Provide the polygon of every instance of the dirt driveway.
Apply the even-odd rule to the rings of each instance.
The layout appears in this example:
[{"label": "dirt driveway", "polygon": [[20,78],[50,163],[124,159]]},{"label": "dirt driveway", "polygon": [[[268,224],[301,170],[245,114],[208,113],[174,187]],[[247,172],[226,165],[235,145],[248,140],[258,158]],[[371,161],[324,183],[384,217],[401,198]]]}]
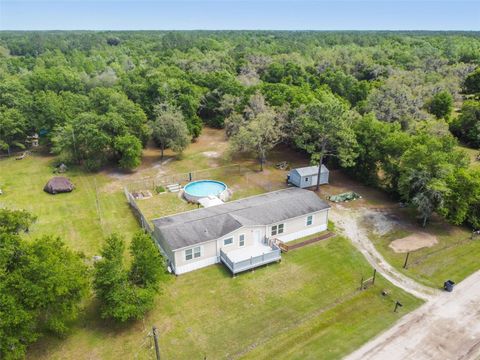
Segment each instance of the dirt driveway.
[{"label": "dirt driveway", "polygon": [[464,280],[454,289],[453,293],[442,293],[419,308],[404,317],[393,327],[345,358],[347,360],[374,359],[403,360],[408,359],[423,360],[440,359],[445,360],[462,359],[467,360],[480,359],[480,270]]},{"label": "dirt driveway", "polygon": [[439,291],[417,283],[412,279],[398,271],[385,260],[375,247],[368,237],[367,232],[362,222],[366,215],[370,214],[375,211],[365,208],[348,208],[338,204],[332,206],[330,214],[330,218],[338,226],[345,236],[349,238],[356,247],[365,257],[370,264],[390,282],[415,296],[424,300],[431,300]]}]

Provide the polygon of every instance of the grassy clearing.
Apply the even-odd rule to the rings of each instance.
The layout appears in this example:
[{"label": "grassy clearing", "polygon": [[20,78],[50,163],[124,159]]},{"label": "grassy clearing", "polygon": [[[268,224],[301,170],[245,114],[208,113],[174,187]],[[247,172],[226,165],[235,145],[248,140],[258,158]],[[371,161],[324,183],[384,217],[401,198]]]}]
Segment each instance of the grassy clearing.
[{"label": "grassy clearing", "polygon": [[[95,300],[87,301],[85,310],[73,326],[71,334],[64,339],[44,338],[31,349],[28,359],[152,359],[151,337],[147,337],[152,325],[158,326],[163,359],[177,359],[208,358],[213,359],[267,356],[269,352],[276,354],[275,339],[282,335],[282,353],[289,353],[293,339],[318,358],[343,356],[389,326],[403,314],[419,305],[420,301],[395,288],[380,278],[376,287],[361,293],[354,293],[362,276],[370,276],[371,269],[360,254],[344,238],[336,237],[294,251],[284,256],[281,263],[272,265],[232,278],[222,265],[213,266],[175,278],[169,277],[153,311],[141,321],[120,325],[101,320]],[[72,248],[83,251],[89,256],[97,254],[106,235],[115,230],[129,238],[138,226],[124,198],[122,187],[130,181],[152,176],[190,171],[201,168],[225,165],[227,161],[211,152],[223,153],[221,132],[206,129],[204,136],[189,148],[182,157],[160,166],[158,151],[148,148],[144,154],[144,162],[137,172],[130,174],[109,170],[96,174],[86,174],[74,169],[66,174],[78,187],[73,193],[52,196],[43,192],[43,186],[53,174],[49,164],[54,160],[51,156],[33,155],[21,161],[10,159],[0,160],[0,187],[6,193],[0,197],[0,206],[27,209],[40,217],[28,236],[35,237],[46,232],[61,235]],[[233,190],[235,199],[283,188],[285,172],[274,168],[275,162],[286,160],[294,166],[305,164],[304,159],[298,154],[279,149],[271,155],[269,164],[263,173],[256,172],[256,163],[240,158],[234,160],[250,170],[239,176],[220,172],[213,177],[224,182]],[[171,194],[166,193],[138,203],[151,218],[196,208]],[[392,314],[393,299],[398,299],[406,305],[400,314]],[[389,288],[393,295],[385,299],[379,294],[381,288]],[[329,344],[325,356],[320,350]]]},{"label": "grassy clearing", "polygon": [[410,253],[407,270],[402,268],[407,254],[394,252],[389,246],[391,241],[411,235],[411,231],[400,229],[395,230],[383,236],[379,236],[372,233],[369,235],[376,247],[390,264],[408,276],[426,285],[436,288],[442,287],[445,280],[450,279],[458,282],[474,272],[480,269],[480,264],[478,261],[478,254],[480,254],[480,240],[470,240],[471,233],[467,228],[450,226],[446,224],[434,222],[428,225],[426,230],[437,237],[439,243],[429,248],[425,248],[414,251]]},{"label": "grassy clearing", "polygon": [[38,220],[31,229],[29,237],[37,237],[44,234],[52,234],[60,236],[73,248],[84,253],[89,256],[97,254],[105,236],[113,232],[121,233],[128,238],[138,227],[121,191],[111,191],[108,186],[111,180],[105,174],[90,174],[73,169],[64,175],[69,177],[77,188],[72,193],[53,195],[48,194],[43,191],[44,186],[50,178],[54,176],[51,165],[53,157],[34,153],[22,160],[17,160],[10,158],[0,160],[0,187],[4,193],[0,198],[0,206],[18,209],[25,209],[38,216]]},{"label": "grassy clearing", "polygon": [[[282,262],[245,273],[233,278],[222,265],[213,266],[177,277],[171,277],[157,301],[158,306],[143,321],[120,328],[109,327],[98,320],[94,311],[85,314],[71,336],[62,341],[47,339],[37,345],[30,354],[31,359],[83,359],[96,358],[107,359],[130,358],[149,359],[154,354],[146,335],[151,325],[156,324],[159,329],[162,355],[166,359],[189,359],[202,358],[205,354],[208,359],[292,357],[293,349],[299,349],[313,358],[337,358],[350,352],[376,334],[390,326],[402,315],[420,305],[421,301],[392,286],[380,278],[375,287],[360,293],[355,293],[361,276],[371,274],[371,269],[364,259],[347,240],[340,236],[293,251],[283,256]],[[399,313],[393,313],[393,304],[398,299],[405,305]],[[382,288],[388,288],[392,295],[384,299],[380,294]]]},{"label": "grassy clearing", "polygon": [[[357,294],[351,298],[347,298],[335,307],[327,310],[318,316],[314,315],[303,323],[284,332],[245,355],[243,359],[338,359],[348,354],[361,346],[367,339],[372,338],[383,330],[389,327],[399,318],[398,314],[393,312],[394,301],[401,298],[409,304],[401,310],[402,314],[411,311],[418,305],[418,301],[392,287],[381,277],[375,287],[366,291]],[[382,297],[379,293],[379,288],[387,288],[392,290],[389,297]]]},{"label": "grassy clearing", "polygon": [[[253,170],[251,166],[246,167],[243,163],[241,168],[237,167],[222,167],[210,169],[202,173],[200,177],[194,178],[206,178],[224,182],[233,193],[232,200],[235,200],[264,193],[270,191],[282,189],[286,187],[284,171],[278,170],[270,166],[263,173]],[[147,219],[151,219],[169,215],[185,211],[196,209],[197,205],[187,203],[178,193],[163,193],[161,194],[155,194],[149,199],[138,200],[137,203]],[[152,180],[143,180],[141,183],[150,189],[152,186]],[[185,185],[189,180],[185,180],[180,184]],[[138,188],[138,182],[134,185]]]},{"label": "grassy clearing", "polygon": [[[236,171],[234,172],[229,168],[221,168],[207,172],[208,178],[226,183],[233,192],[232,200],[235,200],[246,197],[261,194],[266,192],[280,189],[286,187],[283,182],[273,180],[280,175],[277,172],[272,170],[270,174],[263,174],[253,171],[248,168],[243,168],[241,172]],[[177,193],[167,193],[155,194],[150,199],[137,200],[137,204],[147,219],[152,219],[186,211],[197,209],[197,205],[188,203]]]},{"label": "grassy clearing", "polygon": [[475,160],[480,152],[480,149],[476,149],[465,146],[457,146],[457,148],[465,151],[469,157],[470,158],[471,166],[472,167],[476,168],[480,168],[480,161]]}]

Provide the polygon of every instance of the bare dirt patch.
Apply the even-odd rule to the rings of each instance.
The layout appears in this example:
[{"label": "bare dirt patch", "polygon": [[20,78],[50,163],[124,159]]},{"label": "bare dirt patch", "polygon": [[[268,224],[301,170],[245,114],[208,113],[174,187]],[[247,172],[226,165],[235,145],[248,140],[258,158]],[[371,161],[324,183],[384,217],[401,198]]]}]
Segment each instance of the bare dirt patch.
[{"label": "bare dirt patch", "polygon": [[364,209],[364,220],[369,223],[372,224],[374,233],[382,236],[387,234],[397,228],[403,227],[404,224],[401,223],[397,217],[393,214],[372,210]]},{"label": "bare dirt patch", "polygon": [[218,152],[216,151],[206,151],[201,154],[205,155],[208,158],[218,158],[222,155]]},{"label": "bare dirt patch", "polygon": [[392,241],[389,245],[390,248],[397,253],[404,253],[417,250],[422,248],[431,247],[438,243],[436,236],[425,232],[416,232],[416,233],[403,238]]}]

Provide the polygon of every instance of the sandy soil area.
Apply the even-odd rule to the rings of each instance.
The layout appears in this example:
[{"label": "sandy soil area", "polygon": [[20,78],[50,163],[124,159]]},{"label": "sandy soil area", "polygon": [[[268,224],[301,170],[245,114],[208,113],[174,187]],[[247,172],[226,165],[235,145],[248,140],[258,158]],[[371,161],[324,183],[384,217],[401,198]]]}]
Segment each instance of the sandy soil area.
[{"label": "sandy soil area", "polygon": [[462,359],[467,360],[480,359],[480,272],[476,272],[456,286],[452,293],[443,293],[416,310],[404,317],[393,327],[345,358],[347,360],[385,360],[401,360]]},{"label": "sandy soil area", "polygon": [[425,232],[419,232],[403,238],[392,241],[388,246],[394,251],[398,253],[405,253],[427,247],[431,247],[438,243],[436,236]]},{"label": "sandy soil area", "polygon": [[390,282],[417,297],[426,300],[432,300],[439,291],[417,283],[412,279],[399,272],[385,260],[375,247],[368,237],[366,228],[362,224],[365,215],[375,210],[363,208],[348,208],[338,204],[334,204],[330,212],[330,219],[335,222],[340,229],[352,242],[365,257],[370,264]]}]

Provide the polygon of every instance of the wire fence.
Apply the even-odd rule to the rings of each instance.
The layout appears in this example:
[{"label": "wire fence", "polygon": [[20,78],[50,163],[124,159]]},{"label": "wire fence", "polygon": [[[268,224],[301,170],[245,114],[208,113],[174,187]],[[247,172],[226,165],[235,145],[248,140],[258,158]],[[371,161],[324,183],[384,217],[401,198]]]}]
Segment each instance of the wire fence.
[{"label": "wire fence", "polygon": [[124,187],[124,191],[125,195],[135,217],[136,217],[140,224],[143,229],[150,234],[152,234],[153,233],[153,229],[151,225],[141,211],[136,202],[134,197],[133,196],[126,187]]},{"label": "wire fence", "polygon": [[170,174],[153,177],[138,180],[130,182],[126,186],[129,192],[134,192],[142,190],[150,190],[154,191],[158,186],[164,186],[172,184],[179,184],[181,185],[191,181],[202,180],[202,179],[213,178],[221,180],[229,177],[227,176],[239,175],[251,170],[238,164],[234,164],[221,167],[199,170],[182,173]]},{"label": "wire fence", "polygon": [[421,265],[424,262],[430,258],[430,257],[442,252],[470,242],[475,241],[475,240],[469,237],[468,238],[462,239],[458,241],[428,252],[416,255],[415,252],[410,253],[413,255],[411,260],[409,261],[408,266],[408,267],[412,267],[417,265]]}]

